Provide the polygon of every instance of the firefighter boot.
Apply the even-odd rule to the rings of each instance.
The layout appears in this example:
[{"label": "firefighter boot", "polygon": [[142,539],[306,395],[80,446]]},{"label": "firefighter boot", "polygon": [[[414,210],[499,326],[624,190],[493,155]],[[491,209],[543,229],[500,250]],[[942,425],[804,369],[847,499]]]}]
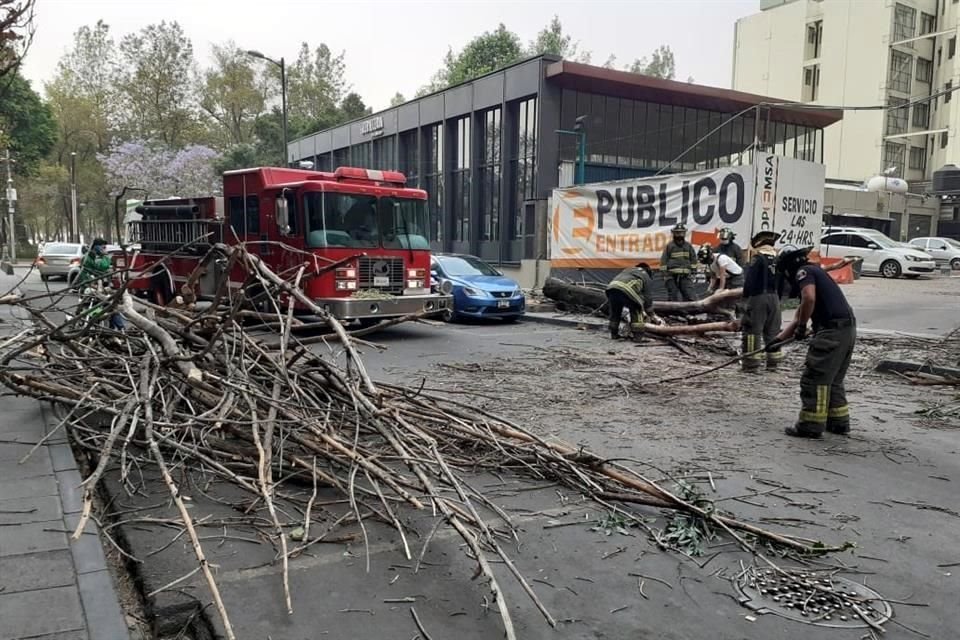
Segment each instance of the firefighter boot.
[{"label": "firefighter boot", "polygon": [[826,425],[826,431],[839,435],[847,435],[850,430],[850,418],[848,405],[844,405],[839,407],[831,407],[828,411],[828,415]]},{"label": "firefighter boot", "polygon": [[822,436],[822,431],[816,430],[809,425],[801,422],[797,422],[796,425],[784,428],[784,433],[789,436],[793,437],[813,439],[820,439]]}]

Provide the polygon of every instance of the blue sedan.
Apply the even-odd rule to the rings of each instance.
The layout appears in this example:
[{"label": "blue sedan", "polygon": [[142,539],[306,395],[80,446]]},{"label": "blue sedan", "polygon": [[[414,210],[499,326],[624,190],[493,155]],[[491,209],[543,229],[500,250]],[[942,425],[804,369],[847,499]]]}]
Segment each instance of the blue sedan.
[{"label": "blue sedan", "polygon": [[454,254],[434,254],[431,258],[431,279],[439,285],[445,281],[450,283],[454,300],[453,309],[446,318],[449,322],[459,318],[500,318],[507,322],[514,322],[524,314],[525,306],[525,298],[517,282],[505,276],[488,264],[475,256]]}]

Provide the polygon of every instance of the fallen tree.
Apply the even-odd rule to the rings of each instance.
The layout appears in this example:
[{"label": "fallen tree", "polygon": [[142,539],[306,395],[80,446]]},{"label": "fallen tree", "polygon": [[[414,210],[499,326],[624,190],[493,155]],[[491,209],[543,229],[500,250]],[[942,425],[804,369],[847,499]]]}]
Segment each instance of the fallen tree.
[{"label": "fallen tree", "polygon": [[[274,545],[283,568],[282,593],[288,610],[292,610],[287,563],[328,534],[318,511],[300,493],[304,484],[323,487],[347,503],[367,545],[364,520],[375,519],[395,529],[398,551],[411,559],[410,532],[401,508],[435,514],[435,529],[445,526],[457,533],[497,607],[508,639],[517,637],[494,562],[516,580],[551,626],[557,624],[502,545],[520,535],[512,518],[469,481],[468,474],[485,471],[554,482],[647,530],[663,548],[671,545],[649,527],[649,514],[626,506],[636,504],[681,514],[709,530],[723,532],[755,554],[757,541],[806,555],[839,549],[799,537],[765,530],[720,510],[703,497],[657,484],[637,469],[571,444],[544,437],[468,402],[460,402],[402,386],[374,383],[355,348],[359,342],[304,294],[300,286],[307,264],[283,279],[242,246],[213,248],[244,267],[266,295],[265,315],[278,327],[280,343],[272,346],[248,333],[242,319],[242,305],[229,288],[221,303],[200,308],[164,308],[136,300],[123,290],[96,294],[76,307],[51,292],[53,299],[0,298],[30,314],[36,322],[0,344],[0,382],[14,392],[58,403],[67,413],[62,423],[78,445],[93,455],[95,468],[84,481],[84,511],[74,537],[78,539],[91,515],[93,491],[109,468],[138,492],[145,467],[156,471],[198,561],[194,572],[203,576],[228,638],[236,637],[197,529],[200,521],[189,513],[181,495],[182,476],[172,469],[200,470],[250,496],[242,517],[257,520],[260,535]],[[328,349],[312,352],[293,334],[295,302],[328,324]],[[120,310],[131,328],[121,333],[111,330],[105,318]],[[55,325],[50,311],[63,311],[67,320]],[[295,524],[303,527],[299,540],[288,533]],[[310,536],[311,525],[326,532]],[[421,559],[433,534],[425,538]]]}]

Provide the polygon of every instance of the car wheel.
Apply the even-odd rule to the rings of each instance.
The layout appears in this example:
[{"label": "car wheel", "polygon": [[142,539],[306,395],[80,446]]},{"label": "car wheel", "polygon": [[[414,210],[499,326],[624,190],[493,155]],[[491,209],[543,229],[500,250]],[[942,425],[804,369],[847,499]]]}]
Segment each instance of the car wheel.
[{"label": "car wheel", "polygon": [[894,279],[900,277],[902,270],[899,264],[894,260],[887,260],[881,264],[880,271],[882,277]]},{"label": "car wheel", "polygon": [[960,258],[955,258],[951,260],[950,265],[953,270],[960,270]]}]

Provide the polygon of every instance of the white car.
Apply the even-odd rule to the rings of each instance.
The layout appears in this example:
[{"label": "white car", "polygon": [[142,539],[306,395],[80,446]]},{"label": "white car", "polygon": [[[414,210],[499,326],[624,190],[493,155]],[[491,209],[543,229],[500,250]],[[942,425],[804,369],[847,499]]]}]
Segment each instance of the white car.
[{"label": "white car", "polygon": [[953,270],[960,270],[960,242],[951,238],[939,237],[923,237],[912,239],[909,244],[914,247],[930,255],[940,264],[945,265],[949,264]]},{"label": "white car", "polygon": [[862,261],[862,273],[877,273],[887,278],[897,278],[901,276],[912,278],[925,274],[933,274],[936,270],[936,263],[932,256],[912,247],[907,247],[876,230],[846,228],[842,230],[832,230],[822,236],[820,253],[822,257],[842,258],[847,257],[860,257]]}]

